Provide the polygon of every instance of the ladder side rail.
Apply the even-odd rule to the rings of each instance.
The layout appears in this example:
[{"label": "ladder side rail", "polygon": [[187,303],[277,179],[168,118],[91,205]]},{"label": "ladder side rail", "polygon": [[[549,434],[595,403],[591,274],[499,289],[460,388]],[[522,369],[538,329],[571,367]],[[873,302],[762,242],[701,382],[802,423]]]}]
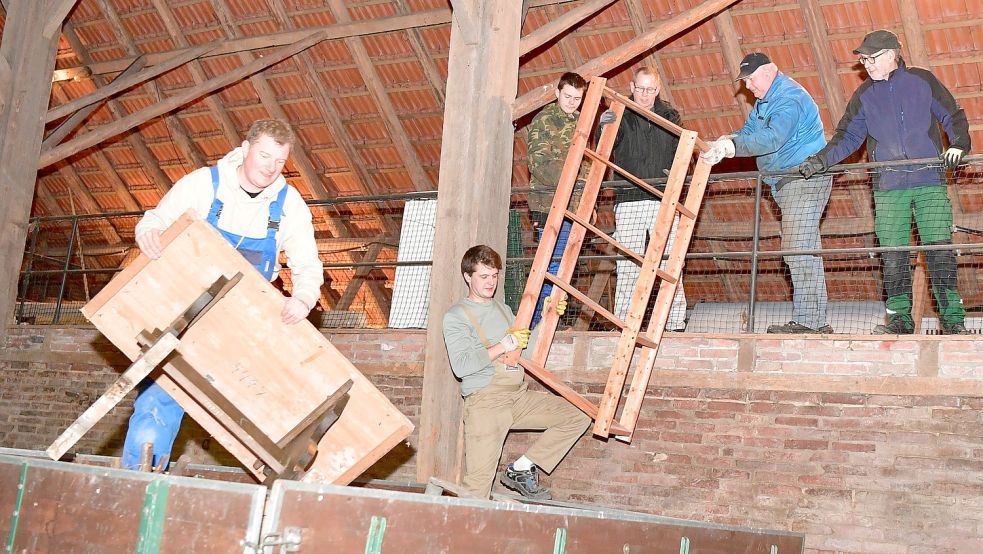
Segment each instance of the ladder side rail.
[{"label": "ladder side rail", "polygon": [[[642,350],[622,410],[620,421],[623,427],[631,430],[632,434],[617,436],[619,440],[630,442],[631,440],[657,356],[666,319],[656,320],[654,316],[650,321],[646,333],[649,338],[660,337],[654,347]],[[681,275],[685,262],[685,256],[695,230],[695,220],[681,218],[677,233],[667,265],[667,272]],[[698,212],[703,199],[711,166],[702,160],[698,160],[686,200],[687,206]],[[664,306],[667,314],[670,307],[678,285],[669,282],[660,284],[660,288],[655,307]]]},{"label": "ladder side rail", "polygon": [[[600,401],[598,417],[595,421],[593,433],[599,436],[610,436],[610,428],[615,416],[630,365],[638,342],[643,318],[666,246],[685,178],[685,174],[693,154],[693,148],[696,132],[686,130],[677,148],[664,196],[653,225],[643,264],[634,288],[624,329],[620,338],[604,393]],[[663,320],[668,313],[662,314]]]},{"label": "ladder side rail", "polygon": [[[583,110],[578,121],[572,142],[563,167],[547,220],[532,264],[515,318],[515,328],[528,328],[545,279],[544,275],[547,271],[563,219],[563,215],[569,204],[593,124],[593,120],[606,80],[599,77],[592,78],[583,102],[583,106],[595,106],[589,119]],[[506,365],[516,365],[521,354],[518,349],[501,358]]]},{"label": "ladder side rail", "polygon": [[[573,276],[586,233],[585,227],[579,224],[576,219],[571,219],[572,225],[557,273],[559,280],[569,284]],[[607,170],[603,164],[592,160],[583,196],[576,210],[576,217],[582,221],[589,221],[594,213],[601,183]],[[540,323],[539,338],[530,358],[540,365],[545,365],[560,317],[552,310],[546,310]],[[602,131],[598,147],[601,155],[610,156],[624,107],[613,106],[617,120],[605,126]],[[585,117],[588,111],[594,112],[589,121],[593,122],[600,105],[596,104],[589,107],[585,104],[581,117]],[[563,209],[564,214],[568,211]]]}]

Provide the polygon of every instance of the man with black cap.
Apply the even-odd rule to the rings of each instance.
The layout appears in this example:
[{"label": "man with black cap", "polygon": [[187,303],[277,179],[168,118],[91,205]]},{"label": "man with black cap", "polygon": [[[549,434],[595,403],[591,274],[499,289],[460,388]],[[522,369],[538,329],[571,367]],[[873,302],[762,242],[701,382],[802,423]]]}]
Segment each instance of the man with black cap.
[{"label": "man with black cap", "polygon": [[[825,171],[854,152],[866,141],[868,157],[871,162],[941,157],[941,166],[918,165],[888,168],[874,174],[875,232],[881,247],[909,246],[913,211],[920,239],[926,245],[951,244],[953,217],[945,180],[945,169],[957,167],[963,155],[971,146],[967,117],[950,92],[930,71],[920,68],[908,68],[901,57],[899,39],[892,31],[878,30],[866,35],[861,45],[854,51],[869,76],[854,93],[828,145],[800,165],[800,172],[807,177]],[[876,334],[913,334],[911,268],[908,251],[882,252],[887,318],[886,324],[875,326]],[[943,332],[947,334],[966,334],[965,313],[957,288],[956,258],[953,250],[930,250],[925,253]],[[940,122],[948,138],[949,148],[944,150],[939,127]]]},{"label": "man with black cap", "polygon": [[[747,55],[741,62],[737,80],[742,81],[757,100],[743,127],[734,133],[709,142],[710,150],[702,155],[708,163],[715,164],[725,157],[755,156],[758,169],[764,171],[793,171],[804,160],[825,146],[823,127],[815,101],[803,87],[779,71],[766,54],[755,52]],[[781,250],[812,250],[821,248],[819,222],[831,193],[831,177],[801,179],[796,176],[767,176],[762,179],[770,185],[772,194],[781,211]],[[826,320],[827,295],[822,256],[796,254],[783,257],[790,270],[793,292],[792,320],[785,324],[768,326],[768,333],[833,333]]]}]

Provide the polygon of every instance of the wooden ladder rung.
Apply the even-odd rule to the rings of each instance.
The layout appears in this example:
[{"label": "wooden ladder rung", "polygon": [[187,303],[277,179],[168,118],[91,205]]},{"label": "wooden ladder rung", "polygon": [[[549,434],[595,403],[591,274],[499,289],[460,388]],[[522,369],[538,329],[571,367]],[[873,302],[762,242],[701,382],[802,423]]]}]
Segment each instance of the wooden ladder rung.
[{"label": "wooden ladder rung", "polygon": [[[587,415],[593,420],[597,419],[598,407],[574,390],[548,370],[529,359],[520,357],[519,362],[526,370],[552,390],[564,398]],[[632,431],[617,422],[612,422],[610,427],[612,434],[623,435],[630,435]]]},{"label": "wooden ladder rung", "polygon": [[569,283],[550,273],[545,273],[544,278],[563,290],[583,304],[601,315],[620,328],[625,328],[625,322],[580,291]]},{"label": "wooden ladder rung", "polygon": [[[679,136],[686,130],[682,127],[656,114],[611,88],[605,85],[602,95],[610,101],[620,103],[631,109],[639,115],[648,119],[659,126]],[[702,152],[706,152],[710,149],[705,141],[697,137],[695,141],[695,147]]]},{"label": "wooden ladder rung", "polygon": [[[605,165],[624,177],[637,186],[661,199],[664,197],[664,192],[631,174],[616,164],[605,159],[600,156],[595,152],[588,148],[584,152],[585,155],[596,161]],[[697,215],[681,203],[676,203],[676,209],[680,214],[695,220]]]},{"label": "wooden ladder rung", "polygon": [[[629,257],[636,261],[639,264],[643,264],[644,260],[639,254],[625,246],[609,235],[571,211],[567,210],[564,216],[575,222],[589,230]],[[659,278],[674,284],[678,282],[678,278],[661,269],[656,269]]]}]

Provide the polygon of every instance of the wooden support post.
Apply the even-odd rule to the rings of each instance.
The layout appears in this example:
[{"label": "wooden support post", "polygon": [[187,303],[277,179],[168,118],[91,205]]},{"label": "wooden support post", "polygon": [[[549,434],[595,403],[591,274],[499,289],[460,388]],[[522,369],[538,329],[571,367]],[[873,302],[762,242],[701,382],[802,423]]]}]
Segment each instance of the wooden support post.
[{"label": "wooden support post", "polygon": [[423,390],[419,453],[417,457],[417,480],[424,482],[433,476],[451,481],[458,481],[462,444],[462,404],[459,384],[450,371],[440,323],[448,308],[462,296],[464,282],[460,272],[460,259],[468,247],[484,243],[504,254],[506,245],[513,139],[511,105],[517,93],[520,26],[520,3],[461,0],[455,4],[468,3],[475,18],[471,23],[477,38],[475,44],[469,44],[457,24],[460,14],[456,16],[452,27],[439,181],[434,252],[438,253],[433,262]]},{"label": "wooden support post", "polygon": [[43,122],[50,94],[51,80],[62,21],[74,3],[63,0],[9,0],[0,47],[0,62],[15,79],[0,79],[0,98],[4,101],[0,115],[0,195],[0,259],[6,260],[0,267],[0,345],[4,340],[9,319],[15,300],[20,262],[23,258],[28,224],[37,176],[37,160],[44,129]]}]

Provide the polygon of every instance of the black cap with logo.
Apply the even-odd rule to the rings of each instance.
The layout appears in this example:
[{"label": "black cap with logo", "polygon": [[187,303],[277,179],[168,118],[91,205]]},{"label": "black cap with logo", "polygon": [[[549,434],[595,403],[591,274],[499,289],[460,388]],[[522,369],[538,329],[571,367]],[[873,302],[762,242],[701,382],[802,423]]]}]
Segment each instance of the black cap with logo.
[{"label": "black cap with logo", "polygon": [[735,80],[739,81],[746,78],[755,71],[762,66],[771,63],[770,59],[765,53],[755,52],[745,56],[741,62],[739,68],[739,73]]}]

